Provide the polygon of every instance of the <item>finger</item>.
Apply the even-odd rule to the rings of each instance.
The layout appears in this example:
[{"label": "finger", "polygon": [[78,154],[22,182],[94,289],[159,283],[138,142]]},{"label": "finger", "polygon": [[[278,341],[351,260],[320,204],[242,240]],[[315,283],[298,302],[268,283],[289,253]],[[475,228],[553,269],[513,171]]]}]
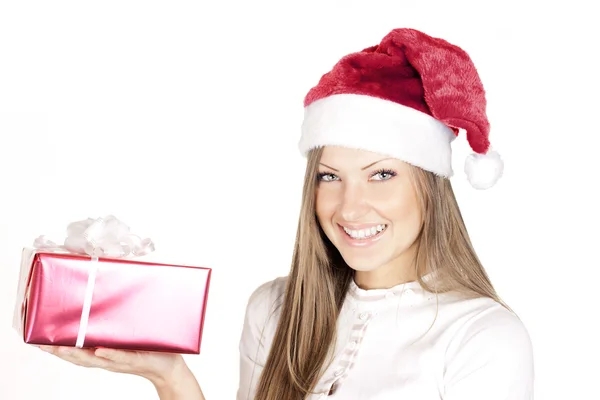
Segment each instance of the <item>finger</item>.
[{"label": "finger", "polygon": [[108,369],[113,367],[113,363],[108,360],[97,357],[93,354],[93,351],[76,349],[65,348],[60,350],[59,350],[57,355],[61,358],[77,365],[92,368],[99,368]]},{"label": "finger", "polygon": [[93,350],[82,349],[60,346],[42,346],[41,349],[66,361],[74,364],[80,366],[92,368],[102,368],[107,369],[113,367],[113,363],[106,359],[100,358],[95,356]]},{"label": "finger", "polygon": [[123,366],[129,366],[131,367],[135,366],[140,356],[140,352],[106,348],[99,348],[95,350],[94,355],[100,358],[105,359],[115,364]]},{"label": "finger", "polygon": [[123,353],[123,352],[115,349],[103,348],[98,348],[94,351],[95,356],[105,359],[111,360],[111,361],[123,363],[125,358],[126,358]]}]

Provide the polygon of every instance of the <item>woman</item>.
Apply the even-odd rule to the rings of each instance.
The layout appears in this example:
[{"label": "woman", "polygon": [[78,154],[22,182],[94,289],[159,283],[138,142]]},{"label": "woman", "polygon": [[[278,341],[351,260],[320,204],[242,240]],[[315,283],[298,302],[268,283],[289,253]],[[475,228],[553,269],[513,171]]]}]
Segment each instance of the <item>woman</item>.
[{"label": "woman", "polygon": [[[499,155],[489,149],[489,130],[483,86],[468,55],[458,47],[411,29],[398,29],[389,33],[380,44],[342,58],[307,95],[300,148],[308,158],[300,219],[290,275],[262,284],[249,299],[240,346],[241,360],[238,400],[352,399],[531,400],[533,381],[532,349],[527,330],[515,314],[499,298],[473,250],[448,178],[452,176],[451,143],[462,129],[475,153],[467,160],[466,171],[470,183],[481,190],[493,186],[503,171]],[[46,349],[74,363],[144,376],[154,383],[161,399],[204,399],[201,389],[180,356],[104,350]]]}]

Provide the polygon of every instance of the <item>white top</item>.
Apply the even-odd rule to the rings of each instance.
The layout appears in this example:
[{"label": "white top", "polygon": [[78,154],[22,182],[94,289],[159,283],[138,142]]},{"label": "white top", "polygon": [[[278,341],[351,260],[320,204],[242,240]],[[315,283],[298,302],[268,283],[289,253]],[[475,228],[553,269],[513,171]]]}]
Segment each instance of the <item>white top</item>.
[{"label": "white top", "polygon": [[[338,334],[334,361],[316,387],[317,393],[307,399],[364,400],[529,400],[533,399],[533,385],[534,375],[532,346],[528,332],[518,317],[496,302],[487,298],[466,300],[452,294],[438,295],[438,309],[435,295],[422,289],[418,282],[411,282],[388,289],[362,290],[352,281],[338,321]],[[249,298],[240,345],[240,382],[236,400],[253,400],[257,383],[273,340],[282,302],[287,276],[264,283]],[[436,307],[438,312],[436,321],[427,333],[436,315]]]}]

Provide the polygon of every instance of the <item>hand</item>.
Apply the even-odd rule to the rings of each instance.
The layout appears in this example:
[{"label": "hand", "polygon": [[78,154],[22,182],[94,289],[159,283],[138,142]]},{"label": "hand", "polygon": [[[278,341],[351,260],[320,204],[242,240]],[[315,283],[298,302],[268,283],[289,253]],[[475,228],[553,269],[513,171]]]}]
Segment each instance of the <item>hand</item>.
[{"label": "hand", "polygon": [[175,354],[152,352],[131,351],[100,348],[95,350],[91,349],[81,349],[72,347],[50,346],[37,346],[42,350],[52,354],[64,360],[80,366],[91,368],[101,368],[112,372],[132,374],[143,377],[151,381],[157,388],[167,386],[178,381],[180,376],[188,373],[187,366],[181,355]]}]

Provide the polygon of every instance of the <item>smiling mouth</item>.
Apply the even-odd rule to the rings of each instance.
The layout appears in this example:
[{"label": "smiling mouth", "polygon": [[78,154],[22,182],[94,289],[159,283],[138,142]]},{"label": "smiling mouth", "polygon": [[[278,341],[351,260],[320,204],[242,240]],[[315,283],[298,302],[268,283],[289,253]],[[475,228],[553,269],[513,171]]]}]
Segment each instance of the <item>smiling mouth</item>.
[{"label": "smiling mouth", "polygon": [[379,224],[370,228],[357,230],[352,230],[343,226],[340,226],[346,234],[351,238],[355,240],[364,240],[371,239],[383,233],[387,228],[387,224]]}]

